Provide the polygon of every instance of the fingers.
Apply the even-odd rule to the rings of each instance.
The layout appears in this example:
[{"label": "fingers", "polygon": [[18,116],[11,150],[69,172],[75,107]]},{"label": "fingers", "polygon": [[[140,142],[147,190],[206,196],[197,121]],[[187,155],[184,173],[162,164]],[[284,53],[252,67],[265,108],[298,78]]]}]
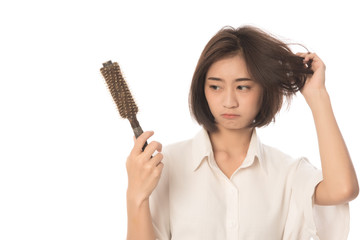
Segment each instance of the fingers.
[{"label": "fingers", "polygon": [[147,132],[143,132],[138,138],[133,141],[135,141],[133,149],[131,152],[131,154],[138,154],[142,152],[142,148],[147,140],[155,133],[152,131],[145,131]]},{"label": "fingers", "polygon": [[156,141],[153,141],[149,144],[147,146],[144,150],[143,152],[142,149],[145,143],[154,133],[153,131],[148,131],[143,133],[136,139],[134,139],[134,146],[130,154],[131,155],[135,157],[141,154],[142,156],[141,158],[147,159],[147,160],[151,158],[155,151],[160,152],[162,151],[162,144]]},{"label": "fingers", "polygon": [[162,144],[158,142],[154,141],[152,141],[145,149],[143,153],[142,153],[145,159],[149,159],[153,155],[155,151],[160,152],[162,151]]},{"label": "fingers", "polygon": [[161,153],[157,153],[154,157],[150,159],[150,162],[153,167],[163,167],[161,166],[159,165],[163,165],[163,163],[161,162],[163,158],[163,154]]},{"label": "fingers", "polygon": [[304,58],[304,63],[309,62],[309,61],[315,59],[313,58],[317,58],[319,57],[315,54],[317,53],[309,53],[311,52],[306,53],[302,53],[298,52],[297,54],[296,52],[296,55],[301,57]]},{"label": "fingers", "polygon": [[296,55],[301,57],[305,59],[303,59],[304,64],[305,64],[311,67],[314,71],[322,67],[325,68],[325,64],[322,61],[317,55],[316,53],[312,53],[308,52],[309,53],[296,53]]}]

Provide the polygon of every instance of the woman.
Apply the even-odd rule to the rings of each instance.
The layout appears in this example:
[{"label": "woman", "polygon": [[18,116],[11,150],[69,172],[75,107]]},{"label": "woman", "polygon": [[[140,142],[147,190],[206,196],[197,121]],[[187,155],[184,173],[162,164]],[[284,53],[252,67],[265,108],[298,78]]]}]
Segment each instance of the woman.
[{"label": "woman", "polygon": [[[203,128],[193,139],[170,145],[161,154],[162,146],[157,142],[151,142],[143,153],[141,150],[146,140],[154,134],[146,131],[137,140],[127,160],[127,167],[129,182],[127,194],[128,214],[128,239],[305,239],[347,239],[349,220],[348,202],[357,197],[359,188],[354,168],[332,111],[330,99],[325,87],[325,65],[315,53],[303,53],[293,54],[286,44],[264,32],[253,27],[246,26],[236,29],[229,27],[221,29],[207,44],[201,55],[193,77],[189,99],[192,115]],[[284,95],[289,99],[300,90],[312,111],[317,132],[322,166],[322,172],[313,167],[306,158],[293,159],[278,150],[261,143],[256,133],[256,128],[268,125],[281,108]],[[154,155],[156,149],[159,153]]]}]

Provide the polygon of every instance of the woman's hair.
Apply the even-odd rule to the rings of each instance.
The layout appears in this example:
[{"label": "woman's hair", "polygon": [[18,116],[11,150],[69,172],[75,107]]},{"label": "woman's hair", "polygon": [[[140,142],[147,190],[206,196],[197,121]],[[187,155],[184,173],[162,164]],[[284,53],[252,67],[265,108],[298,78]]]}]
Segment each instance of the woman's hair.
[{"label": "woman's hair", "polygon": [[260,110],[253,122],[249,127],[260,127],[268,125],[271,121],[275,120],[275,115],[280,111],[285,95],[289,101],[292,95],[301,90],[305,83],[308,74],[312,74],[314,72],[302,62],[304,59],[294,54],[286,44],[261,30],[251,26],[244,26],[236,29],[232,27],[224,27],[214,36],[210,40],[205,47],[200,57],[193,76],[189,97],[189,102],[190,112],[197,122],[210,132],[215,132],[217,129],[214,117],[211,112],[204,93],[205,80],[207,72],[211,65],[218,60],[240,54],[244,57],[249,73],[252,79],[261,85],[263,90]]}]

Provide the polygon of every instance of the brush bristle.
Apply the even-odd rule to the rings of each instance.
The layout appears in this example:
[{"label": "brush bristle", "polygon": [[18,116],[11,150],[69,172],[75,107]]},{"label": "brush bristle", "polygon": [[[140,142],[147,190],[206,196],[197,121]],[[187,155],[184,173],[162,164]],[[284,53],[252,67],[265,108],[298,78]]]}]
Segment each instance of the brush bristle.
[{"label": "brush bristle", "polygon": [[100,69],[101,73],[103,76],[106,82],[114,101],[115,101],[121,117],[129,119],[135,117],[138,112],[138,108],[133,98],[125,80],[122,75],[119,65],[115,62],[109,61],[103,64],[104,67]]}]

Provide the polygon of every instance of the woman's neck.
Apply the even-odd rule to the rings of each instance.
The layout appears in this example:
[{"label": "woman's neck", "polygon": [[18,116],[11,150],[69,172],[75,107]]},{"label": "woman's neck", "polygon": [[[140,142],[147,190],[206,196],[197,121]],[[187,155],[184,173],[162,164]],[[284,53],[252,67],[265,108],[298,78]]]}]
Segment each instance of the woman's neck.
[{"label": "woman's neck", "polygon": [[254,129],[252,128],[247,128],[236,130],[227,129],[223,128],[219,128],[218,132],[213,133],[209,133],[209,135],[214,153],[221,152],[225,152],[231,156],[246,155],[248,150],[252,134]]}]

